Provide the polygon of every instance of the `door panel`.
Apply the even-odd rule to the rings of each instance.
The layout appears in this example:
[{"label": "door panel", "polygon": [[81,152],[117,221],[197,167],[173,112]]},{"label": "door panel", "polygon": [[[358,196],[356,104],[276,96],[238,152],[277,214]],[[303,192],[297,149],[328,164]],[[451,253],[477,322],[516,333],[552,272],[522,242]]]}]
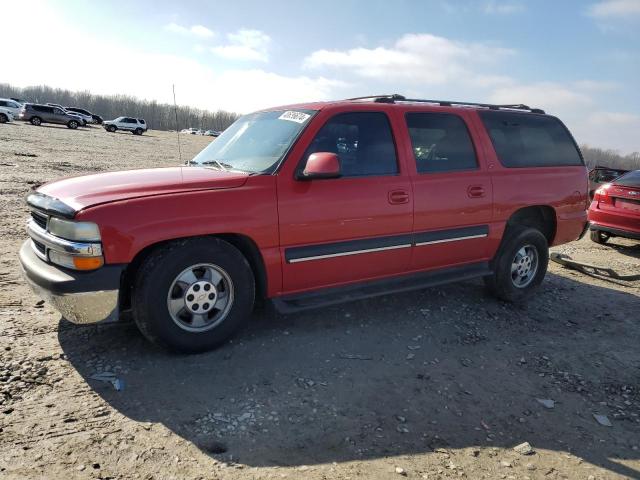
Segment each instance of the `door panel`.
[{"label": "door panel", "polygon": [[414,225],[415,245],[410,265],[412,270],[425,270],[487,260],[489,255],[488,235],[492,217],[492,183],[481,156],[476,153],[473,124],[464,111],[459,114],[420,112],[414,112],[406,116],[407,126],[412,142],[407,153],[417,166],[412,178],[414,197]]},{"label": "door panel", "polygon": [[278,187],[281,247],[283,260],[284,290],[290,292],[310,289],[381,276],[405,271],[408,267],[411,251],[412,201],[393,205],[388,201],[389,191],[400,189],[408,190],[409,182],[408,177],[385,177],[357,178],[287,182],[280,182]]},{"label": "door panel", "polygon": [[399,164],[389,118],[382,112],[355,112],[351,111],[325,117],[321,128],[308,139],[304,152],[288,160],[303,168],[305,160],[311,153],[330,152],[338,155],[344,177],[333,179],[295,180],[290,177],[294,173],[290,164],[288,174],[278,175],[278,205],[280,228],[280,241],[283,264],[283,291],[290,293],[353,282],[405,272],[408,267],[411,255],[411,233],[413,217],[413,201],[409,176]]}]

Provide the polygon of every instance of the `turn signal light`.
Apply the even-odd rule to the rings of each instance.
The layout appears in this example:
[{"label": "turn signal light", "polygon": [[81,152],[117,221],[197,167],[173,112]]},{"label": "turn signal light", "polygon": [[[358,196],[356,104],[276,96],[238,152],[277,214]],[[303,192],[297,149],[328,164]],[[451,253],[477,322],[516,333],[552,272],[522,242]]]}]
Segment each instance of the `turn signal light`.
[{"label": "turn signal light", "polygon": [[103,259],[100,255],[99,257],[73,257],[73,261],[74,265],[77,270],[93,270],[101,267],[104,263]]}]

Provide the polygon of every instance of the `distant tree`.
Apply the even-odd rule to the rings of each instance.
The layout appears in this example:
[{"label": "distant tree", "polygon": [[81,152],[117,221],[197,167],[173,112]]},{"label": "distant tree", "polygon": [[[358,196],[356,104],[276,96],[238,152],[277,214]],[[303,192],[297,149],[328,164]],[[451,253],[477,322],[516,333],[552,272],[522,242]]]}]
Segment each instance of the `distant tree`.
[{"label": "distant tree", "polygon": [[640,169],[640,152],[636,152],[626,155],[622,155],[616,150],[596,148],[585,145],[580,146],[585,162],[590,169],[594,168],[596,166],[602,166],[627,170],[635,170]]},{"label": "distant tree", "polygon": [[36,103],[56,103],[65,106],[83,108],[106,119],[111,119],[121,116],[126,116],[145,119],[149,123],[149,128],[159,130],[172,130],[193,127],[204,129],[223,130],[233,123],[240,115],[222,110],[212,111],[185,106],[177,106],[178,125],[175,124],[174,106],[170,104],[161,104],[154,100],[145,100],[126,95],[97,95],[87,91],[73,91],[58,89],[43,85],[26,87],[22,88],[0,83],[0,97],[6,98],[13,97],[19,98]]}]

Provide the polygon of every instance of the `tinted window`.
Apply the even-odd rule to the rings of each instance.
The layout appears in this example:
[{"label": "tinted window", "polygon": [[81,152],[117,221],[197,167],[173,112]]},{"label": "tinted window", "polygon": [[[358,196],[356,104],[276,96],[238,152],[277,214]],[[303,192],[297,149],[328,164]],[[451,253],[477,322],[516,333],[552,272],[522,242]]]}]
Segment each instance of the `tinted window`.
[{"label": "tinted window", "polygon": [[343,176],[390,175],[398,172],[395,147],[388,119],[385,114],[376,112],[355,112],[337,115],[328,120],[318,133],[305,153],[305,162],[310,154],[318,152],[329,152],[336,153],[339,157]]},{"label": "tinted window", "polygon": [[45,113],[53,113],[54,111],[53,107],[42,106],[38,105],[34,105],[33,108],[34,110]]},{"label": "tinted window", "polygon": [[7,102],[2,100],[0,100],[0,106],[6,107],[7,106]]},{"label": "tinted window", "polygon": [[438,113],[408,113],[406,119],[418,172],[440,172],[472,169],[477,168],[477,161],[473,145],[464,121],[457,115]]},{"label": "tinted window", "polygon": [[501,163],[507,167],[557,166],[584,165],[582,160],[575,144],[566,128],[559,120],[553,117],[534,114],[491,111],[483,111],[479,114],[489,134],[495,150]]},{"label": "tinted window", "polygon": [[615,184],[617,185],[631,187],[640,187],[640,170],[635,170],[624,175],[615,180]]}]

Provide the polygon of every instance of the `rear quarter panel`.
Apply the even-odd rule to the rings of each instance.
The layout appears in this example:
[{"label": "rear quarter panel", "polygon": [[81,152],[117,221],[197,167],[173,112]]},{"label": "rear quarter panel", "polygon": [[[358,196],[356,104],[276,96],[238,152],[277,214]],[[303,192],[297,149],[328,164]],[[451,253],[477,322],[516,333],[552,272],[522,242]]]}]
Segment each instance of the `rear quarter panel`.
[{"label": "rear quarter panel", "polygon": [[479,116],[474,112],[474,122],[492,180],[494,205],[494,226],[496,235],[492,235],[492,248],[494,252],[498,249],[508,219],[519,209],[530,206],[548,206],[554,209],[556,217],[556,233],[550,245],[558,245],[578,239],[582,232],[587,221],[588,191],[588,170],[585,166],[532,167],[524,168],[507,168],[501,164],[494,149],[490,138]]}]

